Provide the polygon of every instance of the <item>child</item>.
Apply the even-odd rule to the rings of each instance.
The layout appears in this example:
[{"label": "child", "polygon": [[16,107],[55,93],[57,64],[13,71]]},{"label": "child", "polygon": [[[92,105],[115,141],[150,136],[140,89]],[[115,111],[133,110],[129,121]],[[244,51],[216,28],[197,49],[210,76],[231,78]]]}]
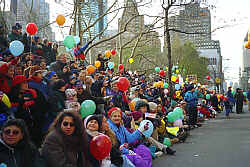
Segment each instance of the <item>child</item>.
[{"label": "child", "polygon": [[229,114],[232,110],[232,104],[231,106],[230,102],[226,96],[224,99],[224,104],[226,111],[226,118],[229,119]]}]

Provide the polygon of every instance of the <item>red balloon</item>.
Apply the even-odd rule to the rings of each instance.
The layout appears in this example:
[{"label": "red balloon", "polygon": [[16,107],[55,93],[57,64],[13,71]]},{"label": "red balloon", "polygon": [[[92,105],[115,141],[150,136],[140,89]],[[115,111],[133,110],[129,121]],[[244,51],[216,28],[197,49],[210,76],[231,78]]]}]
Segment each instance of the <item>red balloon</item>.
[{"label": "red balloon", "polygon": [[161,70],[159,74],[160,74],[161,77],[164,77],[165,75],[165,71],[163,70]]},{"label": "red balloon", "polygon": [[179,76],[176,80],[176,83],[179,83]]},{"label": "red balloon", "polygon": [[30,35],[35,35],[37,32],[37,25],[33,23],[28,23],[26,26],[26,32]]},{"label": "red balloon", "polygon": [[212,78],[209,76],[206,77],[208,81],[209,80]]},{"label": "red balloon", "polygon": [[102,160],[108,156],[110,152],[112,147],[112,143],[109,137],[105,135],[99,135],[94,137],[93,137],[90,143],[90,151],[93,156],[98,160]]},{"label": "red balloon", "polygon": [[118,67],[121,71],[124,67],[121,63]]},{"label": "red balloon", "polygon": [[79,56],[81,60],[85,60],[85,55],[84,54],[80,54]]},{"label": "red balloon", "polygon": [[119,89],[119,90],[123,91],[127,91],[130,86],[130,84],[129,80],[125,77],[120,77],[118,81],[117,86]]},{"label": "red balloon", "polygon": [[116,55],[116,50],[111,50],[111,54],[114,55]]}]

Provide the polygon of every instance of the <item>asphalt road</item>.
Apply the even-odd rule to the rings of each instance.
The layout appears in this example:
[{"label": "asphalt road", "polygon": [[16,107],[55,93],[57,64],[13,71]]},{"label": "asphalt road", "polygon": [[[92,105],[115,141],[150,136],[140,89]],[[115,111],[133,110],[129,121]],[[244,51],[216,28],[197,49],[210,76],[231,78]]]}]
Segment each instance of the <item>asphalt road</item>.
[{"label": "asphalt road", "polygon": [[238,114],[232,113],[229,120],[225,119],[224,113],[222,113],[214,120],[206,121],[202,127],[195,129],[191,131],[191,136],[189,136],[185,143],[176,144],[172,147],[177,151],[175,156],[163,156],[153,161],[153,167],[250,167],[250,112],[247,112],[246,105],[244,108],[246,112],[242,114]]}]

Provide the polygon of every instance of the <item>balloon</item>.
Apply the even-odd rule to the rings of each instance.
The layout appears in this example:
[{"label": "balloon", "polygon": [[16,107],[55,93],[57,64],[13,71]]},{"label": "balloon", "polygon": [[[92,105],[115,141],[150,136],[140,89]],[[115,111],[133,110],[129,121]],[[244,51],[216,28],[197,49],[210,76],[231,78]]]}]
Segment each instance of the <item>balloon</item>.
[{"label": "balloon", "polygon": [[151,121],[149,120],[143,120],[140,124],[140,128],[142,126],[146,126],[144,125],[148,124],[148,130],[143,131],[142,133],[145,137],[149,138],[152,134],[154,129],[154,127]]},{"label": "balloon", "polygon": [[93,137],[91,141],[90,142],[90,153],[96,158],[94,159],[101,160],[102,160],[109,156],[112,146],[112,143],[109,137],[105,135],[101,134],[103,135],[100,135]]},{"label": "balloon", "polygon": [[157,85],[159,88],[163,88],[163,84],[164,85],[163,81],[159,81],[157,84]]},{"label": "balloon", "polygon": [[176,71],[177,75],[179,72],[179,70],[177,68]]},{"label": "balloon", "polygon": [[209,95],[211,94],[207,94],[206,97],[207,100],[209,100],[211,96]]},{"label": "balloon", "polygon": [[163,88],[168,88],[168,83],[164,83]]},{"label": "balloon", "polygon": [[81,116],[83,118],[87,117],[89,115],[94,114],[94,113],[96,109],[96,105],[94,101],[90,100],[86,100],[82,102],[80,110]]},{"label": "balloon", "polygon": [[75,43],[76,45],[80,43],[80,37],[76,36],[74,36]]},{"label": "balloon", "polygon": [[4,104],[9,108],[11,107],[11,104],[9,99],[7,95],[5,94],[3,94],[2,99],[1,99]]},{"label": "balloon", "polygon": [[159,73],[161,77],[164,77],[165,75],[165,71],[164,70],[160,70],[160,73]]},{"label": "balloon", "polygon": [[114,55],[116,55],[116,50],[111,50],[111,54]]},{"label": "balloon", "polygon": [[101,66],[101,62],[99,61],[95,61],[95,67],[98,68]]},{"label": "balloon", "polygon": [[119,89],[119,90],[123,91],[127,91],[130,86],[130,84],[129,80],[125,77],[120,77],[118,80],[117,86]]},{"label": "balloon", "polygon": [[173,125],[176,127],[182,128],[183,127],[183,123],[181,118],[177,120],[176,120]]},{"label": "balloon", "polygon": [[167,146],[168,147],[172,146],[171,145],[171,142],[169,138],[164,138],[163,144]]},{"label": "balloon", "polygon": [[183,72],[186,72],[186,69],[183,69]]},{"label": "balloon", "polygon": [[164,93],[165,95],[168,94],[169,90],[168,92],[168,89],[164,89]]},{"label": "balloon", "polygon": [[88,73],[89,74],[93,74],[95,71],[95,67],[92,65],[88,65],[86,68],[86,69]]},{"label": "balloon", "polygon": [[16,57],[17,56],[21,55],[22,54],[24,50],[24,46],[23,43],[17,40],[13,41],[10,43],[9,49],[12,55]]},{"label": "balloon", "polygon": [[112,54],[110,50],[109,50],[105,52],[105,56],[108,58],[110,58],[110,57]]},{"label": "balloon", "polygon": [[247,92],[243,92],[243,94],[246,98],[247,95]]},{"label": "balloon", "polygon": [[155,70],[158,74],[160,71],[160,67],[155,67]]},{"label": "balloon", "polygon": [[132,58],[131,59],[130,57],[129,62],[131,65],[134,61],[134,59]]},{"label": "balloon", "polygon": [[185,85],[185,83],[182,83],[181,86],[184,87]]},{"label": "balloon", "polygon": [[168,67],[166,65],[166,71],[168,71]]},{"label": "balloon", "polygon": [[233,86],[233,82],[231,80],[229,84],[231,86]]},{"label": "balloon", "polygon": [[175,87],[176,90],[179,90],[180,88],[180,84],[176,84]]},{"label": "balloon", "polygon": [[74,37],[71,35],[67,35],[69,36],[66,36],[64,40],[64,44],[67,48],[72,49],[74,47],[75,43]]},{"label": "balloon", "polygon": [[123,70],[124,66],[121,64],[117,67],[121,70]]},{"label": "balloon", "polygon": [[209,80],[212,78],[209,76],[207,76],[206,79]]},{"label": "balloon", "polygon": [[30,35],[35,35],[37,32],[37,25],[33,23],[28,23],[26,26],[26,32]]},{"label": "balloon", "polygon": [[173,82],[176,82],[177,77],[173,75],[171,78],[172,83]]},{"label": "balloon", "polygon": [[115,68],[114,67],[114,63],[113,62],[109,62],[108,64],[108,68],[111,69]]},{"label": "balloon", "polygon": [[129,104],[129,107],[131,111],[135,111],[135,108],[136,102],[140,100],[139,98],[137,98],[133,99]]},{"label": "balloon", "polygon": [[232,94],[235,95],[236,94],[235,90],[232,90]]},{"label": "balloon", "polygon": [[58,15],[56,19],[57,24],[60,26],[64,25],[64,24],[66,20],[64,16],[62,15]]},{"label": "balloon", "polygon": [[172,111],[175,112],[176,112],[178,116],[178,118],[182,118],[181,117],[183,114],[183,109],[179,107],[177,107]]},{"label": "balloon", "polygon": [[168,116],[168,120],[171,124],[172,123],[178,119],[178,113],[174,112],[169,112],[167,118]]},{"label": "balloon", "polygon": [[158,83],[156,82],[154,82],[153,87],[158,87]]}]

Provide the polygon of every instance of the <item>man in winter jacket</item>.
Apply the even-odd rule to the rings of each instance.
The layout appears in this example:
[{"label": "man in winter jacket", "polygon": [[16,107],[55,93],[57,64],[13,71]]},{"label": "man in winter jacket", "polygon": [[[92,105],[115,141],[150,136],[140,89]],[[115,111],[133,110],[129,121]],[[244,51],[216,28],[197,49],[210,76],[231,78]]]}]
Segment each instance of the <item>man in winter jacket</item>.
[{"label": "man in winter jacket", "polygon": [[236,89],[236,93],[234,97],[236,101],[236,113],[239,114],[243,112],[243,110],[242,112],[243,106],[244,96],[242,92],[242,89],[238,88]]},{"label": "man in winter jacket", "polygon": [[197,101],[197,96],[194,92],[195,90],[193,85],[189,85],[191,86],[188,86],[187,90],[189,91],[187,92],[186,93],[184,99],[187,103],[187,110],[189,114],[189,125],[193,127],[196,125],[197,121],[197,109],[196,107],[197,103],[198,99]]},{"label": "man in winter jacket", "polygon": [[250,88],[248,88],[247,96],[248,102],[248,111],[250,111]]},{"label": "man in winter jacket", "polygon": [[67,64],[66,65],[67,61],[67,55],[63,53],[59,55],[57,60],[56,61],[56,62],[51,63],[49,69],[51,71],[57,72],[55,73],[60,77],[58,78],[62,78],[63,72],[64,74],[63,70],[64,68]]}]

